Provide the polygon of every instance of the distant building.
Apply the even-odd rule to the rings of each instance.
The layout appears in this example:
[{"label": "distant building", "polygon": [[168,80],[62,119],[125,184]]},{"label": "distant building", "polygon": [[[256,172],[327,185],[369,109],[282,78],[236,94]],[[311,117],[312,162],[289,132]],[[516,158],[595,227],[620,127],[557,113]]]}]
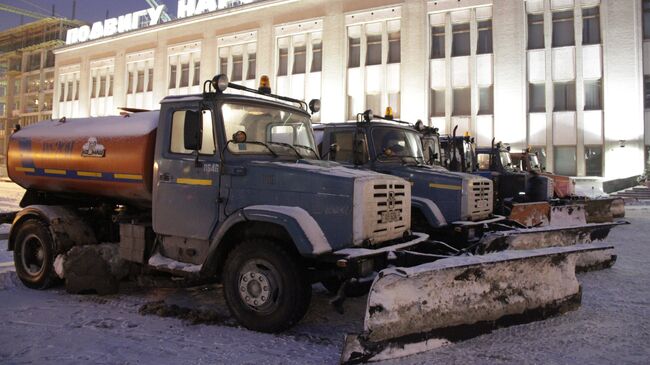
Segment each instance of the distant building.
[{"label": "distant building", "polygon": [[64,44],[66,34],[68,29],[79,27],[83,22],[54,18],[47,18],[0,32],[0,166],[0,170],[4,169],[7,140],[9,135],[16,124],[26,125],[45,119],[50,119],[52,115],[55,80],[54,75],[54,58],[53,49]]},{"label": "distant building", "polygon": [[643,40],[650,37],[649,1],[641,0],[314,0],[219,1],[209,9],[210,1],[181,1],[178,20],[147,24],[147,12],[117,18],[74,32],[72,42],[56,51],[54,117],[80,117],[118,114],[118,107],[157,108],[158,101],[167,95],[201,92],[203,81],[225,72],[232,81],[254,87],[262,74],[269,75],[275,92],[303,99],[322,97],[321,122],[339,122],[352,119],[355,114],[369,108],[379,112],[391,105],[397,117],[413,122],[420,118],[448,133],[458,124],[460,134],[469,131],[481,146],[489,145],[493,138],[512,144],[514,151],[529,146],[540,152],[548,170],[574,176],[599,176],[618,178],[641,174],[650,144],[650,111],[644,124],[644,73],[650,75],[649,45]]}]

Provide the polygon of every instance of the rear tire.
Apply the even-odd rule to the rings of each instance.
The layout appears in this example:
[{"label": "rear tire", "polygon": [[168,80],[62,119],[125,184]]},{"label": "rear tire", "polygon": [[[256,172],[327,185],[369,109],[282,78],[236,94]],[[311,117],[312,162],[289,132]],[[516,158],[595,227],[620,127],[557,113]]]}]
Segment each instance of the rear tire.
[{"label": "rear tire", "polygon": [[46,225],[41,221],[34,219],[30,219],[22,224],[19,228],[16,238],[14,250],[14,263],[17,275],[24,285],[33,289],[46,289],[54,285],[58,282],[58,277],[54,270],[54,260],[55,256],[53,242],[50,232]]},{"label": "rear tire", "polygon": [[245,241],[231,252],[226,260],[223,273],[223,281],[225,298],[230,311],[237,320],[246,328],[257,331],[270,333],[279,332],[289,328],[302,319],[308,308],[311,297],[311,287],[304,269],[299,262],[299,258],[288,251],[278,244],[268,239],[250,239]]}]

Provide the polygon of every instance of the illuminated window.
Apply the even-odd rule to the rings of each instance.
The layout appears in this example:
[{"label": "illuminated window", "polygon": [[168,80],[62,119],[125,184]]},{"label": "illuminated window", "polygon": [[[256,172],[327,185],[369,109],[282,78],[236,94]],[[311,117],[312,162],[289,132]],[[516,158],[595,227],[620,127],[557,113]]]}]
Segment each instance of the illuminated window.
[{"label": "illuminated window", "polygon": [[382,63],[381,60],[382,56],[381,52],[382,46],[382,38],[381,34],[377,35],[367,35],[367,47],[366,62],[366,66],[374,65],[378,65]]},{"label": "illuminated window", "polygon": [[554,173],[559,175],[572,176],[576,176],[577,174],[576,146],[556,146],[554,149]]},{"label": "illuminated window", "polygon": [[431,89],[431,117],[445,117],[445,89],[435,90],[437,89]]},{"label": "illuminated window", "polygon": [[556,82],[554,85],[554,111],[576,111],[576,94],[575,81],[569,82]]},{"label": "illuminated window", "polygon": [[[154,79],[153,68],[154,61],[153,57],[154,51],[145,51],[126,55],[127,84],[126,97],[126,107],[142,109],[153,109],[154,105],[153,94],[152,95]],[[170,84],[176,85],[177,68],[170,68]]]},{"label": "illuminated window", "polygon": [[279,65],[277,75],[280,76],[286,76],[288,73],[288,56],[289,52],[288,48],[280,48],[279,53]]},{"label": "illuminated window", "polygon": [[168,47],[168,64],[169,66],[167,74],[168,80],[168,95],[174,95],[196,93],[200,92],[200,70],[201,52],[200,54],[201,44],[198,42]]},{"label": "illuminated window", "polygon": [[462,88],[458,89],[453,89],[453,110],[452,115],[457,116],[467,116],[471,115],[471,97],[470,88]]},{"label": "illuminated window", "polygon": [[586,176],[602,176],[603,172],[603,168],[602,163],[603,163],[602,154],[602,146],[585,146],[585,158]]},{"label": "illuminated window", "polygon": [[431,43],[431,53],[430,58],[432,59],[445,58],[445,26],[435,26],[431,28],[431,34],[432,38]]},{"label": "illuminated window", "polygon": [[585,103],[584,110],[602,110],[602,80],[601,79],[597,80],[585,80],[584,84],[585,98]]},{"label": "illuminated window", "polygon": [[646,39],[650,39],[650,0],[643,0],[643,38]]},{"label": "illuminated window", "polygon": [[312,46],[312,50],[313,54],[312,59],[311,72],[321,72],[322,68],[322,42],[319,40],[313,42]]},{"label": "illuminated window", "polygon": [[544,48],[544,14],[528,14],[528,50],[536,49],[540,49]]},{"label": "illuminated window", "polygon": [[552,42],[552,46],[555,47],[572,46],[575,44],[574,35],[574,19],[573,10],[568,10],[570,11],[554,12],[552,17],[553,21]]},{"label": "illuminated window", "polygon": [[529,83],[529,113],[545,112],[546,108],[545,103],[546,102],[545,95],[545,83]]},{"label": "illuminated window", "polygon": [[493,114],[493,86],[483,87],[479,88],[479,108],[478,115],[489,115]]},{"label": "illuminated window", "polygon": [[348,56],[348,68],[354,68],[360,66],[360,42],[361,42],[360,38],[352,37],[348,37],[348,49],[349,47]]},{"label": "illuminated window", "polygon": [[491,19],[486,21],[482,21],[478,23],[478,35],[477,54],[488,54],[493,52],[492,37],[492,23]]},{"label": "illuminated window", "polygon": [[101,116],[115,114],[116,112],[113,108],[113,88],[114,60],[110,59],[102,60],[92,61],[90,64],[90,71],[91,81],[90,85],[91,89],[90,100],[90,116]]},{"label": "illuminated window", "polygon": [[452,28],[453,33],[452,46],[452,57],[463,56],[469,56],[470,52],[470,30],[469,23],[465,23],[463,24],[454,24]]},{"label": "illuminated window", "polygon": [[401,34],[400,30],[395,32],[388,33],[389,50],[388,57],[388,63],[401,63]]},{"label": "illuminated window", "polygon": [[235,82],[242,81],[243,77],[243,55],[233,55],[232,60],[232,66],[231,81]]},{"label": "illuminated window", "polygon": [[599,7],[595,7],[593,8],[583,9],[583,45],[596,44],[601,44],[600,23],[600,18]]},{"label": "illuminated window", "polygon": [[292,74],[304,74],[306,71],[307,45],[301,45],[303,46],[294,47],[294,57]]},{"label": "illuminated window", "polygon": [[255,33],[244,33],[220,39],[223,45],[218,47],[217,56],[219,67],[219,73],[227,75],[230,81],[236,83],[249,87],[255,87],[256,69],[256,60],[257,45]]}]

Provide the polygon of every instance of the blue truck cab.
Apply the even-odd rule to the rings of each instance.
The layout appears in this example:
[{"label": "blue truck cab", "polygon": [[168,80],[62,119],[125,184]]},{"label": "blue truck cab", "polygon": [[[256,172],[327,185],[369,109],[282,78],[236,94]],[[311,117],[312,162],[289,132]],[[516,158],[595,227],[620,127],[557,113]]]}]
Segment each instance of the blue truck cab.
[{"label": "blue truck cab", "polygon": [[323,158],[363,170],[369,170],[400,177],[408,181],[412,188],[412,212],[413,226],[415,230],[429,233],[435,238],[463,246],[481,238],[485,224],[503,220],[503,217],[492,215],[492,182],[485,178],[463,173],[451,172],[441,167],[426,164],[418,131],[408,124],[386,121],[362,121],[358,122],[321,124],[314,127],[318,146]]}]

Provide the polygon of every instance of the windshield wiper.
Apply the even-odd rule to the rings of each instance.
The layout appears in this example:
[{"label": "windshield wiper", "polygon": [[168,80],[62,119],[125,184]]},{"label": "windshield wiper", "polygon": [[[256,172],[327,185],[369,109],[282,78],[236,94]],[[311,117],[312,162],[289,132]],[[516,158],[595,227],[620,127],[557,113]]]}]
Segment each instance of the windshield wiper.
[{"label": "windshield wiper", "polygon": [[[267,148],[271,153],[274,157],[279,157],[279,156],[270,146],[263,142],[255,141],[246,141],[240,143],[248,143],[252,144],[261,145]],[[224,147],[224,151],[227,148],[228,144],[233,143],[240,144],[232,140],[229,140]]]},{"label": "windshield wiper", "polygon": [[312,147],[304,145],[296,144],[292,145],[296,147],[300,147],[306,149],[307,149],[313,152],[317,158],[318,159],[320,159],[319,155]]},{"label": "windshield wiper", "polygon": [[267,143],[275,145],[278,145],[286,147],[292,149],[296,154],[299,158],[299,159],[303,159],[304,158],[299,152],[293,145],[287,143],[279,142],[268,141]]}]

